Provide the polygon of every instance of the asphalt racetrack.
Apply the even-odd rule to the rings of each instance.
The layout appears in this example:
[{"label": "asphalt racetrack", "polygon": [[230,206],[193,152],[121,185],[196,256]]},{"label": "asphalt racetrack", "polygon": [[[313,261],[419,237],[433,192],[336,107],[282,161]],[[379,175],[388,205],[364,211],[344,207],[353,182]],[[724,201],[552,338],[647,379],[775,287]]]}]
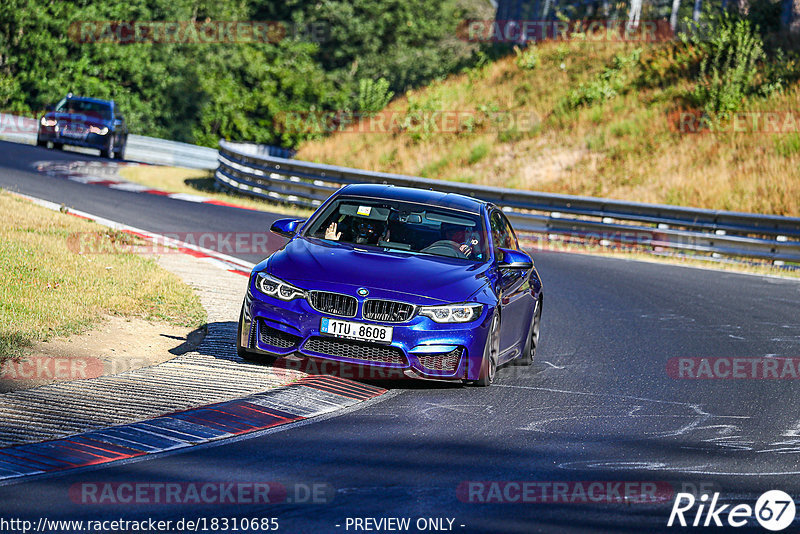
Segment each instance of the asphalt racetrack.
[{"label": "asphalt racetrack", "polygon": [[[365,519],[410,518],[410,531],[513,532],[672,531],[667,525],[676,492],[719,494],[718,505],[753,504],[765,490],[777,489],[800,496],[800,380],[765,379],[750,368],[736,371],[759,375],[742,379],[689,379],[702,369],[696,358],[725,358],[714,373],[732,372],[735,358],[778,359],[777,372],[787,376],[782,358],[800,357],[800,282],[584,255],[533,251],[545,288],[542,341],[534,366],[500,368],[496,385],[486,389],[425,382],[383,382],[389,393],[354,410],[280,430],[92,470],[68,472],[0,487],[0,514],[7,518],[93,520],[97,519],[276,518],[282,532],[384,532]],[[122,191],[41,175],[32,169],[33,162],[92,157],[0,142],[0,187],[65,205],[153,232],[262,232],[279,216]],[[279,483],[287,491],[277,502],[204,504],[195,502],[144,504],[121,502],[93,503],[80,489],[131,484],[182,483]],[[752,516],[744,530],[761,528]],[[240,253],[241,258],[255,262],[261,256]],[[697,505],[685,517],[693,522]]]}]

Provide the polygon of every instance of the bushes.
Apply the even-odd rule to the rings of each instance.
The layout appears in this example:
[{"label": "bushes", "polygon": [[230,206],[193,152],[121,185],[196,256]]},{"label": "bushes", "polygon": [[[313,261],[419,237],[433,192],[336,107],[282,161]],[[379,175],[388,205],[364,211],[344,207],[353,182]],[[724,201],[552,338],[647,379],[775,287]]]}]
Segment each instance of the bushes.
[{"label": "bushes", "polygon": [[[696,104],[710,114],[728,113],[738,110],[747,97],[758,92],[759,87],[756,83],[757,67],[765,58],[762,40],[748,21],[724,14],[710,26],[707,36],[699,32],[687,38],[689,43],[699,48],[702,52],[702,59],[699,66],[698,83],[690,95]],[[770,90],[769,85],[764,88]]]},{"label": "bushes", "polygon": [[395,94],[389,90],[389,83],[384,77],[376,81],[371,79],[361,79],[359,85],[358,107],[359,111],[368,114],[373,114],[383,109]]},{"label": "bushes", "polygon": [[527,70],[532,70],[538,65],[538,55],[535,47],[535,43],[531,43],[522,51],[518,46],[514,46],[514,51],[516,55],[516,64],[520,69]]},{"label": "bushes", "polygon": [[642,52],[642,48],[637,48],[628,54],[617,54],[614,58],[611,65],[606,67],[595,79],[586,84],[581,83],[576,89],[570,90],[564,103],[568,108],[575,109],[583,105],[590,105],[608,100],[625,91],[632,79],[631,72],[638,62]]}]

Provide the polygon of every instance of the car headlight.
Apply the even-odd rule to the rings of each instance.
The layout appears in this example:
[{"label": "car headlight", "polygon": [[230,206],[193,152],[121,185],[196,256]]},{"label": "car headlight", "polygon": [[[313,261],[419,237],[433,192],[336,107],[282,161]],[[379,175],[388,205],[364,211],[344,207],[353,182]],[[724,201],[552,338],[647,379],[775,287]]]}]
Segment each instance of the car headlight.
[{"label": "car headlight", "polygon": [[472,321],[480,317],[484,305],[476,303],[462,303],[449,305],[420,307],[418,314],[426,316],[438,323],[464,323]]},{"label": "car headlight", "polygon": [[261,292],[267,295],[287,301],[297,298],[301,298],[305,297],[305,291],[279,279],[263,272],[258,272],[255,282],[256,288]]},{"label": "car headlight", "polygon": [[57,125],[57,120],[53,119],[49,119],[43,116],[40,122],[42,126],[48,127],[52,127]]},{"label": "car headlight", "polygon": [[109,130],[108,127],[104,127],[100,128],[95,126],[90,126],[89,128],[89,132],[93,134],[103,135],[107,134]]}]

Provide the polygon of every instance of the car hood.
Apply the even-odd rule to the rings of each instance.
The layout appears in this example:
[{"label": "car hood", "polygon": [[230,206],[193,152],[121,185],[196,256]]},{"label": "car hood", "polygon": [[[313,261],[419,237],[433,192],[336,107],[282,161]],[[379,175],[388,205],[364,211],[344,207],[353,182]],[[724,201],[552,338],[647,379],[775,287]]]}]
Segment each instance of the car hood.
[{"label": "car hood", "polygon": [[403,252],[359,249],[347,244],[331,243],[320,240],[296,237],[269,258],[267,268],[272,275],[307,289],[329,289],[335,291],[335,286],[366,287],[375,296],[385,291],[415,297],[417,301],[431,299],[442,302],[458,302],[466,300],[486,284],[489,264],[468,262],[463,260],[425,255],[416,255]]}]

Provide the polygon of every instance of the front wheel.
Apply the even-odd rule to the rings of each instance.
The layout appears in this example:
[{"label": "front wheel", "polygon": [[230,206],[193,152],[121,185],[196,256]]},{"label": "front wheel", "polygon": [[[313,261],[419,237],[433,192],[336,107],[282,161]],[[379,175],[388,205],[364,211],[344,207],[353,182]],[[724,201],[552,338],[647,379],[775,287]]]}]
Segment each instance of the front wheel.
[{"label": "front wheel", "polygon": [[37,139],[36,144],[38,147],[47,147],[48,144],[47,141],[40,139],[37,135]]},{"label": "front wheel", "polygon": [[115,150],[114,139],[113,135],[111,135],[108,142],[106,149],[100,149],[100,156],[106,158],[113,159],[115,154]]},{"label": "front wheel", "polygon": [[492,320],[490,331],[487,338],[482,361],[480,377],[474,384],[481,387],[489,386],[494,382],[496,374],[499,356],[500,340],[500,317],[496,314]]},{"label": "front wheel", "polygon": [[118,150],[117,155],[117,159],[122,160],[126,159],[125,158],[126,147],[127,143],[127,139],[122,142],[122,143]]},{"label": "front wheel", "polygon": [[243,320],[244,318],[244,306],[243,306],[239,316],[236,339],[237,355],[244,360],[264,364],[273,364],[278,358],[267,355],[252,352],[242,345]]}]

